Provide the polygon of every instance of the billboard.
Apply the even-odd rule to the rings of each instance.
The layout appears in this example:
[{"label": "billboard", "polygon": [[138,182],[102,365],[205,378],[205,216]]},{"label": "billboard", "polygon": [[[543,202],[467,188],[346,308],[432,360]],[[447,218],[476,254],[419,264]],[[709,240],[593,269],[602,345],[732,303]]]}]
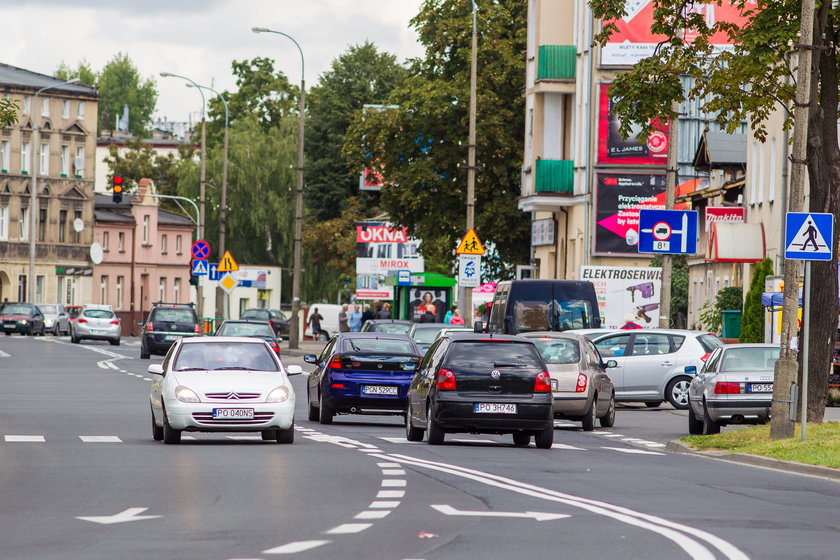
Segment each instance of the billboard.
[{"label": "billboard", "polygon": [[[653,55],[658,44],[666,40],[666,36],[652,33],[654,7],[652,0],[628,0],[625,5],[627,13],[625,17],[615,22],[617,29],[601,49],[601,64],[609,66],[631,66],[640,60]],[[754,0],[748,0],[741,5],[738,1],[722,0],[718,6],[717,2],[688,4],[686,9],[703,15],[709,27],[721,22],[731,22],[743,28],[748,19],[742,15],[745,11],[756,9],[757,5]],[[713,34],[710,38],[710,43],[719,50],[732,48],[727,33],[721,31]],[[698,34],[688,29],[683,37],[686,42],[693,42]]]},{"label": "billboard", "polygon": [[638,255],[639,210],[643,208],[650,209],[665,209],[665,174],[639,174],[598,172],[596,182],[596,217],[594,243],[594,253],[608,255]]},{"label": "billboard", "polygon": [[707,207],[705,210],[705,230],[707,233],[710,231],[712,222],[718,222],[741,223],[745,222],[745,207]]},{"label": "billboard", "polygon": [[356,299],[393,299],[393,282],[386,286],[387,276],[397,276],[400,271],[407,270],[413,273],[425,272],[423,258],[418,251],[421,241],[408,236],[407,228],[399,228],[385,222],[364,222],[356,225],[356,268],[357,278]]},{"label": "billboard", "polygon": [[669,134],[669,124],[653,121],[654,128],[646,142],[640,141],[637,136],[642,130],[635,125],[631,136],[625,139],[618,131],[619,125],[619,120],[613,113],[613,104],[608,95],[609,83],[601,83],[600,87],[599,100],[599,125],[597,159],[598,165],[656,165],[665,166],[667,162],[667,157]]},{"label": "billboard", "polygon": [[661,283],[661,268],[656,268],[597,266],[581,266],[580,279],[592,282],[595,288],[602,324],[606,329],[618,329],[625,323],[624,317],[629,314],[633,315],[636,323],[644,327],[655,328],[659,326],[659,318]]}]

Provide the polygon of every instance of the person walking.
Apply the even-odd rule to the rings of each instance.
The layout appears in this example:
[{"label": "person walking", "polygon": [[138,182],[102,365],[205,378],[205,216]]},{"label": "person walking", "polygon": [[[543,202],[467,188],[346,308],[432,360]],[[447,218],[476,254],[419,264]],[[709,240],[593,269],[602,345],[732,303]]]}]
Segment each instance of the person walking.
[{"label": "person walking", "polygon": [[461,317],[459,309],[455,306],[452,317],[450,319],[449,324],[456,326],[463,326],[465,323],[463,317]]},{"label": "person walking", "polygon": [[[313,313],[309,317],[309,326],[311,331],[312,337],[316,340],[326,340],[328,337],[328,333],[321,328],[321,321],[323,320],[323,316],[319,314],[317,308],[313,308]],[[321,337],[325,337],[322,339]]]},{"label": "person walking", "polygon": [[362,325],[362,313],[360,310],[360,305],[356,304],[353,311],[349,313],[348,323],[350,328],[351,332],[360,332]]},{"label": "person walking", "polygon": [[339,328],[339,332],[349,332],[350,330],[348,322],[349,321],[348,304],[343,304],[340,312],[338,316]]},{"label": "person walking", "polygon": [[453,305],[452,305],[448,311],[447,309],[447,311],[444,318],[444,323],[449,323],[457,308],[457,306]]},{"label": "person walking", "polygon": [[392,315],[390,309],[390,303],[385,302],[379,311],[376,312],[375,317],[377,319],[391,319]]}]

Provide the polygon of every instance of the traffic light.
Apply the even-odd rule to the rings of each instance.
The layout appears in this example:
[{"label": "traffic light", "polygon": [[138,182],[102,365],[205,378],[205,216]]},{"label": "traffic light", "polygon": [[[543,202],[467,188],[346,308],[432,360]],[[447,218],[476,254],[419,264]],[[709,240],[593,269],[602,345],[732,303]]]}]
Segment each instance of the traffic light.
[{"label": "traffic light", "polygon": [[112,179],[113,203],[122,203],[124,185],[123,184],[123,177],[119,175],[114,175]]}]

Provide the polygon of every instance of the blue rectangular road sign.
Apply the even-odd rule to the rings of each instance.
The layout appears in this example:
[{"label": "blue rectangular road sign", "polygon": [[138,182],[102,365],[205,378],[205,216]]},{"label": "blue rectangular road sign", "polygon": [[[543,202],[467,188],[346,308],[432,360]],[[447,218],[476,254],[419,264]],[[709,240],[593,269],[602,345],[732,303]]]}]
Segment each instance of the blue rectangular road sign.
[{"label": "blue rectangular road sign", "polygon": [[207,260],[203,259],[192,259],[191,274],[195,276],[202,276],[208,274]]},{"label": "blue rectangular road sign", "polygon": [[698,216],[697,211],[640,209],[639,214],[639,240],[638,253],[679,254],[697,254]]},{"label": "blue rectangular road sign", "polygon": [[807,260],[830,261],[834,257],[833,241],[834,215],[829,213],[815,213],[804,212],[800,213],[787,213],[785,225],[785,259],[794,260]]},{"label": "blue rectangular road sign", "polygon": [[208,263],[208,280],[211,281],[218,282],[223,274],[218,271],[218,263]]}]

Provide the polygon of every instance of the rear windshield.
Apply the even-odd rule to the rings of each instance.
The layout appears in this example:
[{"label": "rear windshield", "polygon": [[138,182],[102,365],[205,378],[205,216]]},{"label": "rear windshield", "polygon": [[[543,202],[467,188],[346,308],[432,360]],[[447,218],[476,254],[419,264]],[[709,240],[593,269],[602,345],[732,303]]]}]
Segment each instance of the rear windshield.
[{"label": "rear windshield", "polygon": [[231,324],[223,324],[217,333],[217,336],[245,336],[274,337],[274,331],[268,323],[233,323]]},{"label": "rear windshield", "polygon": [[411,324],[389,323],[375,323],[370,325],[369,331],[386,333],[391,334],[406,334],[410,328]]},{"label": "rear windshield", "polygon": [[268,310],[246,310],[241,316],[241,318],[263,319],[267,320],[270,318]]},{"label": "rear windshield", "polygon": [[712,334],[704,334],[698,336],[697,339],[705,351],[708,353],[712,352],[714,349],[725,345],[716,335]]},{"label": "rear windshield", "polygon": [[235,343],[212,342],[183,344],[177,356],[174,366],[174,371],[209,370],[229,370],[233,371],[242,370],[277,371],[278,367],[268,347],[263,343],[256,344],[239,342]]},{"label": "rear windshield", "polygon": [[345,339],[343,352],[350,353],[372,353],[393,355],[394,354],[407,354],[416,355],[417,353],[410,341],[406,340],[380,339],[372,338],[352,338]]},{"label": "rear windshield", "polygon": [[78,316],[81,311],[81,307],[67,307],[67,312],[70,317],[74,317]]},{"label": "rear windshield", "polygon": [[534,345],[529,343],[509,342],[453,342],[445,361],[446,367],[471,369],[478,368],[511,367],[524,367],[543,368],[542,360]]},{"label": "rear windshield", "polygon": [[196,323],[192,309],[175,309],[177,308],[163,309],[155,309],[153,313],[152,321],[159,322],[182,323]]},{"label": "rear windshield", "polygon": [[58,310],[56,305],[38,305],[39,309],[45,314],[58,314]]},{"label": "rear windshield", "polygon": [[89,309],[84,311],[83,315],[89,318],[104,319],[108,319],[115,317],[113,311],[105,310],[93,309]]},{"label": "rear windshield", "polygon": [[446,327],[439,327],[437,328],[419,328],[414,330],[413,339],[419,344],[430,344],[435,341],[439,332]]},{"label": "rear windshield", "polygon": [[562,301],[517,299],[514,305],[513,314],[516,330],[520,332],[551,330],[562,331],[566,330],[592,328],[594,326],[591,321],[593,316],[590,302],[583,300],[568,300]]},{"label": "rear windshield", "polygon": [[538,339],[531,339],[534,343],[547,364],[571,364],[580,362],[580,354],[579,345],[577,341],[569,339],[549,338],[540,338]]},{"label": "rear windshield", "polygon": [[7,305],[2,308],[2,313],[7,314],[16,314],[27,315],[31,314],[33,310],[31,306],[25,305]]},{"label": "rear windshield", "polygon": [[774,371],[773,370],[780,353],[780,348],[766,347],[750,347],[746,348],[730,348],[725,351],[721,367],[722,372]]}]

